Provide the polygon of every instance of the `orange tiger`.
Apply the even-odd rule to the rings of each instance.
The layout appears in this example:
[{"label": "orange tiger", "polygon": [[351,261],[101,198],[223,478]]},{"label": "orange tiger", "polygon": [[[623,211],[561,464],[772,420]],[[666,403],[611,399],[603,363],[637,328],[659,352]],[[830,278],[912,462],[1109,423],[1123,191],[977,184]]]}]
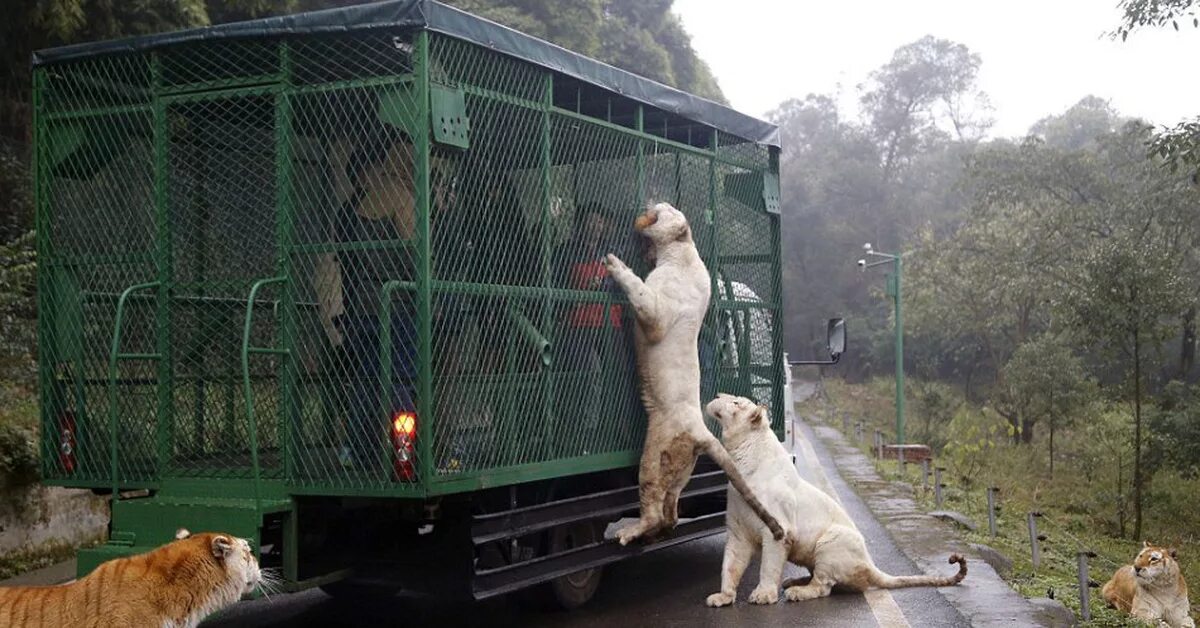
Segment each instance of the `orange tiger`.
[{"label": "orange tiger", "polygon": [[1187,586],[1176,558],[1176,551],[1169,548],[1151,545],[1147,540],[1132,564],[1121,567],[1103,587],[1102,594],[1108,605],[1136,618],[1156,623],[1160,622],[1174,628],[1195,628],[1195,623],[1189,615],[1190,609]]},{"label": "orange tiger", "polygon": [[19,628],[30,627],[98,627],[117,626],[123,628],[160,626],[164,628],[194,628],[207,616],[234,603],[263,584],[263,574],[247,540],[220,533],[192,534],[182,528],[176,535],[176,541],[142,554],[103,563],[87,576],[66,584],[54,586],[0,588],[0,626]]}]

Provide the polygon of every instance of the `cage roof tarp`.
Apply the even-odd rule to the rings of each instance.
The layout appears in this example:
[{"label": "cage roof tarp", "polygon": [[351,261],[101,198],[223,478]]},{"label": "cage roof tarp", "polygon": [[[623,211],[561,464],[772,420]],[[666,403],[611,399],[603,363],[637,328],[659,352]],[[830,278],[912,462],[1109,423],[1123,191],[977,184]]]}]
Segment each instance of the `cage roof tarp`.
[{"label": "cage roof tarp", "polygon": [[776,126],[716,103],[611,66],[501,25],[431,0],[390,0],[344,7],[116,40],[77,44],[37,51],[33,55],[33,65],[37,67],[102,55],[132,53],[187,43],[228,39],[345,33],[361,30],[403,27],[425,29],[468,41],[519,58],[686,118],[709,125],[727,133],[761,144],[779,147],[779,132]]}]

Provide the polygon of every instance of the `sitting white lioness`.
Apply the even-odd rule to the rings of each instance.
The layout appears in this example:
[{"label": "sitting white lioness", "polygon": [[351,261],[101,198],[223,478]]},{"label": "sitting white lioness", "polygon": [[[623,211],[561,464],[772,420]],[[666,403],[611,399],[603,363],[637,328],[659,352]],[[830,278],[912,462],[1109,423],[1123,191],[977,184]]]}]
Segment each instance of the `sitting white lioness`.
[{"label": "sitting white lioness", "polygon": [[706,453],[728,474],[732,486],[740,489],[748,505],[781,540],[784,534],[781,525],[748,489],[734,462],[705,424],[701,404],[698,335],[709,305],[711,278],[697,250],[685,215],[667,203],[658,203],[636,219],[634,228],[652,243],[655,267],[643,281],[612,253],[606,257],[606,269],[628,297],[636,315],[635,340],[642,396],[649,421],[639,471],[640,520],[617,532],[621,545],[674,528],[678,520],[678,501],[700,453]]},{"label": "sitting white lioness", "polygon": [[1110,606],[1141,620],[1160,622],[1174,628],[1194,628],[1195,624],[1189,615],[1190,609],[1187,584],[1176,561],[1176,552],[1172,549],[1152,545],[1146,541],[1143,548],[1136,557],[1132,565],[1126,565],[1118,569],[1102,589],[1102,595]]},{"label": "sitting white lioness", "polygon": [[774,540],[736,492],[729,490],[726,520],[728,535],[722,568],[721,591],[707,597],[707,604],[716,608],[735,602],[737,587],[748,564],[758,551],[762,551],[760,578],[749,599],[752,604],[770,604],[778,600],[783,570],[786,562],[806,567],[813,576],[805,583],[788,582],[784,593],[791,602],[825,597],[835,588],[859,592],[875,587],[949,586],[959,583],[967,573],[966,561],[960,555],[951,555],[948,562],[960,565],[954,576],[891,576],[879,570],[869,556],[862,536],[839,503],[800,477],[788,453],[769,427],[766,408],[744,398],[722,394],[708,404],[705,410],[722,425],[722,440],[752,490],[772,513],[776,514],[788,534],[784,541]]}]

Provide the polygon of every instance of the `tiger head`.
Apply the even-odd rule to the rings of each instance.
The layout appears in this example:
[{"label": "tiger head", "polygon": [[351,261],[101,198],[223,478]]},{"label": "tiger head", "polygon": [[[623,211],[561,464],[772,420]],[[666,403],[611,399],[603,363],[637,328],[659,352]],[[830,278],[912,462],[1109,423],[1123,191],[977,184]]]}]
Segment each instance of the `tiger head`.
[{"label": "tiger head", "polygon": [[1176,561],[1176,550],[1153,545],[1146,541],[1143,548],[1132,563],[1135,577],[1140,584],[1152,586],[1158,584],[1174,583],[1179,576],[1179,567]]},{"label": "tiger head", "polygon": [[229,586],[236,587],[239,596],[251,593],[263,584],[263,575],[257,559],[248,540],[223,533],[207,533],[193,534],[182,528],[176,532],[176,541],[185,541],[188,550],[201,554],[208,553],[217,563]]}]

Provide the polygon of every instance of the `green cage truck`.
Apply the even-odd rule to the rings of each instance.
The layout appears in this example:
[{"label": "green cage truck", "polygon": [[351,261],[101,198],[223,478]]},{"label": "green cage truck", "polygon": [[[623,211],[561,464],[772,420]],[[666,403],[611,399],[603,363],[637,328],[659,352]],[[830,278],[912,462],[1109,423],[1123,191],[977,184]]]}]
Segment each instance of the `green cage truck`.
[{"label": "green cage truck", "polygon": [[701,343],[704,397],[722,390],[769,404],[776,429],[782,433],[783,357],[781,341],[778,134],[774,126],[435,2],[397,0],[150,36],[48,49],[33,55],[42,471],[46,484],[112,494],[109,541],[79,554],[80,575],[104,561],[171,541],[175,529],[222,530],[251,539],[264,567],[277,567],[290,590],[319,585],[334,595],[366,595],[426,587],[484,598],[544,583],[568,606],[587,601],[605,563],[722,531],[725,477],[702,463],[682,497],[679,528],[658,543],[626,548],[604,538],[606,526],[637,511],[637,466],[645,425],[633,365],[630,311],[599,265],[604,253],[616,252],[644,272],[647,261],[630,224],[648,200],[667,200],[688,214],[715,288]]}]

